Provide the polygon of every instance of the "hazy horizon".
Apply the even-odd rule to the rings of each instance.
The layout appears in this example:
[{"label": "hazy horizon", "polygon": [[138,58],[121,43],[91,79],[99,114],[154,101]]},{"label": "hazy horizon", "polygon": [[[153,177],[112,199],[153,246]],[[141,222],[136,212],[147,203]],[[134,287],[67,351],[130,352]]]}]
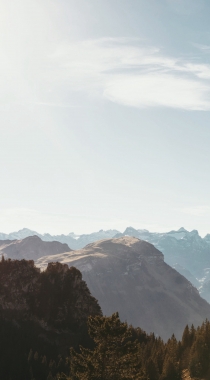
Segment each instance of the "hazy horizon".
[{"label": "hazy horizon", "polygon": [[[184,228],[187,232],[191,232],[195,230],[188,230],[183,227],[182,227],[175,229],[168,230],[154,231],[142,228],[140,228],[132,226],[128,226],[122,230],[116,229],[118,228],[108,229],[104,229],[102,228],[98,230],[82,232],[72,231],[63,232],[57,233],[56,231],[52,232],[48,231],[32,230],[26,227],[21,228],[20,230],[14,231],[0,231],[0,233],[9,234],[19,232],[23,230],[30,230],[39,234],[43,235],[47,234],[54,235],[61,235],[75,234],[76,236],[79,235],[79,236],[88,234],[95,233],[102,231],[115,230],[121,233],[123,233],[126,229],[127,228],[131,227],[135,229],[136,230],[143,230],[147,231],[151,233],[167,233],[173,231],[177,231],[182,228]],[[203,238],[204,237],[208,234],[202,234],[197,230],[199,235]]]}]

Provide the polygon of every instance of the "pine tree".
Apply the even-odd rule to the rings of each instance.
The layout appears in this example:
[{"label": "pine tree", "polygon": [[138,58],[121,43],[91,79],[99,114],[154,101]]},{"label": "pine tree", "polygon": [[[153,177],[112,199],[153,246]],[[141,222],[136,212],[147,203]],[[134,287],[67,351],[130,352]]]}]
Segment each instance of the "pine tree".
[{"label": "pine tree", "polygon": [[134,380],[146,379],[142,369],[140,344],[136,341],[133,342],[131,332],[127,324],[120,321],[118,313],[114,313],[111,317],[104,317],[98,316],[94,317],[90,317],[88,321],[89,333],[96,345],[95,349],[93,351],[81,347],[79,354],[72,350],[70,359],[71,365],[71,379],[76,380]]},{"label": "pine tree", "polygon": [[146,371],[145,371],[148,378],[152,380],[159,380],[159,373],[158,366],[156,360],[154,360],[151,358],[149,358],[145,366],[146,367]]},{"label": "pine tree", "polygon": [[161,380],[181,380],[181,372],[177,363],[175,363],[171,360],[170,356],[167,355],[164,362],[163,371],[161,378]]},{"label": "pine tree", "polygon": [[194,325],[192,323],[190,330],[190,345],[191,347],[193,343],[195,338],[196,332]]},{"label": "pine tree", "polygon": [[162,373],[161,380],[177,380],[181,379],[181,371],[179,359],[179,346],[174,334],[173,334],[171,338],[168,341],[166,345],[166,355],[164,360],[163,369]]},{"label": "pine tree", "polygon": [[195,340],[190,351],[189,364],[190,373],[192,376],[196,376],[198,377],[206,375],[209,369],[210,355],[210,345],[208,345],[209,335],[209,322],[208,324],[204,323],[199,330],[196,335]]},{"label": "pine tree", "polygon": [[182,338],[182,345],[183,349],[185,349],[189,347],[190,345],[190,331],[188,325],[186,325],[186,326],[183,333]]}]

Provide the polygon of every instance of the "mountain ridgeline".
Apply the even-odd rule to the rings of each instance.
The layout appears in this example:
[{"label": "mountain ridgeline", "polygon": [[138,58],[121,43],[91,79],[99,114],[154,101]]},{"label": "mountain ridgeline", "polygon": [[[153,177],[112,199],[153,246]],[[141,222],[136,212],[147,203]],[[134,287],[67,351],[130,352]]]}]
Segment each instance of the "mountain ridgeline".
[{"label": "mountain ridgeline", "polygon": [[[36,235],[44,241],[57,241],[61,243],[66,244],[73,250],[80,249],[93,242],[104,239],[117,238],[123,236],[129,236],[144,240],[152,244],[164,254],[165,262],[172,266],[191,281],[200,291],[202,294],[202,285],[210,280],[210,234],[207,234],[203,239],[198,233],[198,231],[194,230],[190,232],[183,228],[181,228],[177,231],[171,231],[164,233],[160,233],[150,232],[144,229],[136,229],[129,227],[122,233],[116,230],[102,230],[89,234],[77,235],[72,232],[67,235],[60,235],[40,234],[25,228],[19,231],[8,234],[0,233],[0,240],[21,240],[27,237]],[[210,286],[208,285],[202,295],[210,301],[210,294],[207,290]]]},{"label": "mountain ridgeline", "polygon": [[115,237],[114,236],[120,232],[116,230],[108,230],[106,231],[102,230],[89,234],[76,235],[72,232],[67,235],[62,234],[60,235],[52,235],[48,233],[42,234],[39,233],[26,228],[22,228],[24,229],[18,231],[7,234],[3,233],[0,233],[0,240],[22,240],[30,236],[38,236],[43,241],[52,242],[56,241],[61,243],[66,244],[72,249],[78,249],[82,248],[88,244],[98,240]]},{"label": "mountain ridgeline", "polygon": [[202,323],[205,318],[210,318],[210,306],[205,300],[201,298],[196,288],[183,276],[164,262],[164,255],[151,244],[133,237],[123,236],[124,237],[102,240],[88,245],[84,248],[76,251],[72,251],[57,255],[45,256],[37,260],[36,265],[43,269],[53,260],[63,263],[74,266],[80,270],[93,296],[98,300],[104,314],[109,315],[113,313],[117,310],[122,320],[126,321],[136,327],[140,326],[149,333],[152,332],[166,340],[174,333],[179,339],[186,324],[192,324],[197,325]]}]

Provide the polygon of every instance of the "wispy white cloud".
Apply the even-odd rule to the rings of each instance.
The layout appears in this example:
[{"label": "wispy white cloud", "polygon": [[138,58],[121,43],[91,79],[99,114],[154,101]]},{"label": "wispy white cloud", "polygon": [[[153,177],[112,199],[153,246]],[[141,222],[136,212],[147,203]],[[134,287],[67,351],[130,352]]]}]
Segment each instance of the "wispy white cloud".
[{"label": "wispy white cloud", "polygon": [[85,91],[92,96],[101,96],[114,102],[129,106],[140,107],[151,107],[156,106],[177,108],[189,110],[210,110],[210,65],[206,64],[198,64],[178,58],[172,58],[162,54],[158,48],[144,46],[141,41],[135,40],[106,38],[108,39],[91,40],[68,44],[59,47],[51,57],[52,66],[51,67],[54,73],[54,83],[62,81],[73,90],[80,90]]},{"label": "wispy white cloud", "polygon": [[125,76],[111,80],[104,93],[107,98],[118,103],[138,107],[146,107],[151,106],[155,107],[160,106],[166,106],[176,108],[191,110],[200,110],[209,109],[209,103],[203,99],[203,93],[208,91],[205,86],[199,83],[181,78],[177,79],[176,75],[171,75],[160,73],[150,73],[145,75],[133,76]]},{"label": "wispy white cloud", "polygon": [[[21,104],[33,104],[38,106],[70,108],[75,107],[68,99],[69,92],[85,92],[91,97],[101,98],[124,105],[136,107],[168,107],[189,110],[210,110],[210,65],[205,63],[197,63],[177,57],[171,57],[163,54],[159,48],[147,46],[145,42],[140,39],[118,38],[101,38],[101,39],[61,43],[48,50],[43,48],[36,54],[36,60],[29,60],[26,72],[22,66],[14,64],[10,65],[4,58],[5,56],[1,51],[0,72],[5,74],[1,77],[0,96],[1,104],[10,103]],[[59,99],[58,93],[62,93],[62,100]],[[21,62],[25,62],[23,56]]]}]

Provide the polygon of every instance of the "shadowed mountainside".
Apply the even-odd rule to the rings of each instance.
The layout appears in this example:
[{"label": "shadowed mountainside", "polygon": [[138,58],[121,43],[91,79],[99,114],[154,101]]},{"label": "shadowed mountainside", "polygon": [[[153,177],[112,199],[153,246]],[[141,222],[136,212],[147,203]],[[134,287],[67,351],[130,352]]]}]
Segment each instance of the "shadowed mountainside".
[{"label": "shadowed mountainside", "polygon": [[116,239],[111,239],[99,241],[88,245],[81,250],[68,252],[58,255],[46,256],[37,260],[37,265],[44,269],[48,263],[55,260],[77,267],[83,274],[83,276],[92,294],[99,302],[105,315],[109,315],[118,310],[122,320],[126,320],[135,326],[139,326],[148,332],[154,332],[165,339],[170,337],[174,332],[179,339],[186,324],[192,324],[197,325],[202,323],[205,318],[210,318],[210,305],[200,297],[197,289],[193,287],[191,283],[176,271],[164,262],[163,254],[152,245],[139,239],[127,236]]}]

